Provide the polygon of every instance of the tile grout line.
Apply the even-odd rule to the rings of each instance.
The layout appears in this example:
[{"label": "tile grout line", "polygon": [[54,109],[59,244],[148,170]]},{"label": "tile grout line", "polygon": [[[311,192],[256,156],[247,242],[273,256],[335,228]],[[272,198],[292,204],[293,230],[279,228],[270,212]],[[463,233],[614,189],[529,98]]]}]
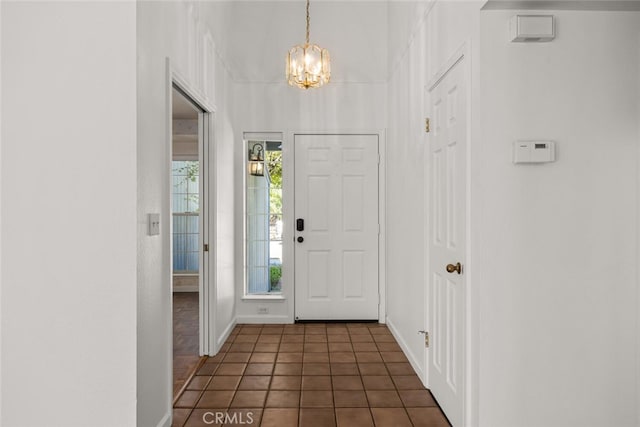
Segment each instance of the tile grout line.
[{"label": "tile grout line", "polygon": [[[335,341],[329,342],[330,332],[326,325],[322,326],[323,331],[319,333],[308,333],[309,328],[305,327],[301,334],[285,334],[286,329],[284,326],[279,333],[265,333],[265,327],[254,328],[257,336],[256,340],[252,344],[252,349],[249,353],[249,357],[243,368],[238,385],[234,388],[228,410],[232,410],[231,405],[240,390],[240,385],[244,379],[248,376],[247,371],[253,357],[256,353],[274,353],[274,358],[270,372],[269,379],[265,392],[265,399],[262,405],[262,419],[264,416],[264,412],[268,409],[267,405],[268,397],[272,389],[275,373],[275,368],[278,363],[298,363],[296,362],[278,362],[278,358],[281,353],[283,341],[285,335],[298,335],[302,336],[302,350],[300,354],[302,357],[300,374],[294,376],[299,376],[301,383],[299,387],[300,391],[300,395],[298,401],[298,408],[293,408],[298,410],[298,422],[301,423],[302,409],[302,400],[303,388],[302,381],[304,377],[304,363],[326,363],[316,361],[323,359],[320,357],[315,361],[305,362],[305,356],[315,354],[324,354],[324,351],[309,351],[307,344],[317,344],[322,343],[326,345],[327,365],[329,369],[328,375],[330,379],[330,390],[332,397],[331,406],[333,410],[333,420],[337,426],[338,423],[337,410],[341,408],[336,407],[335,395],[334,370],[333,366],[339,364],[340,362],[331,363],[333,353],[341,353],[339,350],[330,351],[329,347],[332,343],[337,344],[345,341]],[[353,328],[344,327],[339,329],[344,329],[353,355],[354,364],[357,369],[358,375],[367,404],[369,414],[373,422],[375,422],[373,415],[371,404],[363,379],[364,375],[361,369],[362,364],[366,364],[367,361],[359,363],[354,346],[357,343],[371,342],[380,361],[384,368],[384,375],[388,377],[393,385],[393,389],[399,398],[403,412],[411,425],[414,425],[413,421],[409,415],[406,404],[400,396],[400,391],[389,366],[390,363],[407,363],[392,359],[386,360],[382,355],[380,343],[389,343],[393,342],[375,337],[387,334],[373,334],[370,327],[366,328],[365,334],[369,336],[372,341],[363,340],[353,341],[354,335],[365,335],[363,334],[351,334]],[[205,392],[223,363],[228,353],[235,353],[230,351],[233,344],[241,334],[242,326],[236,333],[232,333],[230,337],[231,341],[228,340],[225,355],[217,365],[211,374],[207,375],[209,379],[204,385],[202,390],[197,390],[199,393],[193,408],[183,408],[190,409],[185,422],[187,422],[195,410],[198,402],[201,400]],[[257,351],[258,344],[275,344],[268,341],[263,343],[258,342],[261,338],[270,335],[279,337],[275,346],[275,351],[266,351],[271,349],[267,348],[263,351]],[[307,341],[310,336],[324,337]],[[410,375],[399,371],[397,376]],[[385,351],[395,353],[394,349],[387,348]],[[322,376],[325,374],[314,374],[313,376]],[[294,343],[298,340],[291,340],[290,343]],[[419,390],[425,390],[422,386]],[[375,363],[372,360],[368,363]],[[413,390],[413,388],[403,390]],[[343,363],[350,363],[352,362],[341,362]],[[243,408],[236,408],[239,410]]]}]

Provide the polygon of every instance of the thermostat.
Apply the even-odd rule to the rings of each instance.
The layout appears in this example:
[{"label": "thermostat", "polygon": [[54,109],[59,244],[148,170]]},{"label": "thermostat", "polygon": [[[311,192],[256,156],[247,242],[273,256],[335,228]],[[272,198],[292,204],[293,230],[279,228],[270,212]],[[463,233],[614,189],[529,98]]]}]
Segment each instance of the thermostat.
[{"label": "thermostat", "polygon": [[516,141],[513,145],[513,162],[517,164],[520,163],[540,163],[555,162],[555,142],[551,141]]}]

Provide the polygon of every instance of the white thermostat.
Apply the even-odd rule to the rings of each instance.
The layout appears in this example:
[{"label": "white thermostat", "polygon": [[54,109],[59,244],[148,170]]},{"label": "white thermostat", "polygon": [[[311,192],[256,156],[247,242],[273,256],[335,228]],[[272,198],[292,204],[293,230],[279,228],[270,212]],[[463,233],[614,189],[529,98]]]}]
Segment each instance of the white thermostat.
[{"label": "white thermostat", "polygon": [[515,164],[522,163],[540,163],[555,162],[555,142],[551,141],[516,141],[513,145],[513,161]]}]

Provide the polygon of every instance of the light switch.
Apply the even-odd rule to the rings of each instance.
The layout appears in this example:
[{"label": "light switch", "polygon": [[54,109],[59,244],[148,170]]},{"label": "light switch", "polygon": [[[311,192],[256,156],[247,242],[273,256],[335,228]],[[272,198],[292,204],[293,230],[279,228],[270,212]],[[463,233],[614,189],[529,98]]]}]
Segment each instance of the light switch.
[{"label": "light switch", "polygon": [[152,213],[148,214],[148,234],[149,236],[158,235],[160,234],[160,214],[155,213]]},{"label": "light switch", "polygon": [[516,141],[513,145],[513,162],[517,164],[520,163],[540,163],[555,162],[555,143],[552,141]]}]

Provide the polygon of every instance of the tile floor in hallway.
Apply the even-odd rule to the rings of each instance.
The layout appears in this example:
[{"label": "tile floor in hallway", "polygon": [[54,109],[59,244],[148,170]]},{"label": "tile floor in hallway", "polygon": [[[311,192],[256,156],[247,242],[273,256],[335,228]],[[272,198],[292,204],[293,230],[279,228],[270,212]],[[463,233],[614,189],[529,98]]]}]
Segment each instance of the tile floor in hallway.
[{"label": "tile floor in hallway", "polygon": [[390,332],[384,325],[363,323],[329,324],[312,323],[287,325],[237,325],[219,354],[208,359],[199,369],[175,404],[173,416],[173,427],[250,425],[268,427],[315,427],[336,426],[340,427],[383,426],[395,427],[412,426],[445,427],[449,424],[429,392],[425,389]]}]

